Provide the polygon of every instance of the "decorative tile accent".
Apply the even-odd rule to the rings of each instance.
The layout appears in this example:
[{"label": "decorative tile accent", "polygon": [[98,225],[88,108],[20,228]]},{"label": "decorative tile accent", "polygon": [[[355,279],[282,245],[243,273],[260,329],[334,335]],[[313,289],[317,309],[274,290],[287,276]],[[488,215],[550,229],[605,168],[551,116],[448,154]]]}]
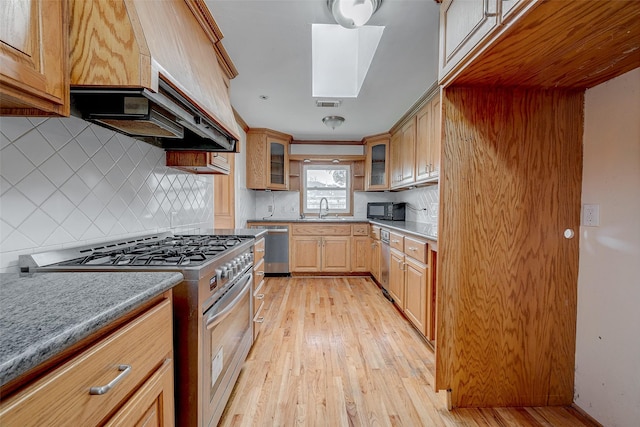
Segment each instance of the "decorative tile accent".
[{"label": "decorative tile accent", "polygon": [[62,247],[70,247],[97,241],[114,240],[120,237],[158,232],[170,229],[209,229],[213,224],[213,177],[190,174],[164,167],[165,155],[161,149],[89,123],[75,117],[57,119],[0,117],[0,124],[0,190],[0,272],[16,272],[18,255]]}]

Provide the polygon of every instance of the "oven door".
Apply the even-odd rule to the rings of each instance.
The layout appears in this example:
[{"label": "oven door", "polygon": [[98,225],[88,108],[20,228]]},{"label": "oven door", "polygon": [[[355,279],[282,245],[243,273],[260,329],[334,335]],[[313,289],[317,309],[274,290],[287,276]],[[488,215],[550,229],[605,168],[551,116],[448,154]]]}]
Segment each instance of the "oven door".
[{"label": "oven door", "polygon": [[253,336],[252,307],[251,289],[254,276],[249,271],[239,279],[237,283],[219,300],[209,309],[204,313],[203,322],[203,386],[202,400],[203,426],[216,426],[218,422],[252,344]]}]

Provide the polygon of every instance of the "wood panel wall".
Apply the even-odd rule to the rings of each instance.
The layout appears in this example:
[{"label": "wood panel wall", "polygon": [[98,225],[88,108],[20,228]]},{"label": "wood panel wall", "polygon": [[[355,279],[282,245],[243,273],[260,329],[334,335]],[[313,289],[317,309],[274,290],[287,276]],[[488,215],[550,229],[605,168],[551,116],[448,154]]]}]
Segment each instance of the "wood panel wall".
[{"label": "wood panel wall", "polygon": [[[583,90],[539,90],[453,87],[443,90],[443,138],[440,210],[440,215],[436,363],[436,389],[451,389],[451,405],[458,407],[570,405],[573,397],[579,225],[582,163]],[[571,227],[577,234],[572,240],[565,239],[562,232]]]}]

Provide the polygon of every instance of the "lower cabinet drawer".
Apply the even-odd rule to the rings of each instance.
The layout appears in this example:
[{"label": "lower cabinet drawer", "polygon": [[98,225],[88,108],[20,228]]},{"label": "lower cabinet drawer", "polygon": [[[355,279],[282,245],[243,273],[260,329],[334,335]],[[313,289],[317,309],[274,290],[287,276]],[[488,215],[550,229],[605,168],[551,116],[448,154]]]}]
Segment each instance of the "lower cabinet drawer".
[{"label": "lower cabinet drawer", "polygon": [[265,304],[264,301],[261,301],[256,304],[257,308],[253,311],[255,312],[253,319],[254,324],[253,335],[255,341],[260,332],[262,327],[262,323],[264,322],[263,312]]},{"label": "lower cabinet drawer", "polygon": [[[106,417],[124,404],[126,399],[134,393],[167,359],[172,357],[172,309],[170,300],[166,299],[50,373],[39,379],[0,404],[0,423],[4,426],[32,426],[55,425],[91,426],[103,423]],[[111,383],[112,387],[103,387]]]}]

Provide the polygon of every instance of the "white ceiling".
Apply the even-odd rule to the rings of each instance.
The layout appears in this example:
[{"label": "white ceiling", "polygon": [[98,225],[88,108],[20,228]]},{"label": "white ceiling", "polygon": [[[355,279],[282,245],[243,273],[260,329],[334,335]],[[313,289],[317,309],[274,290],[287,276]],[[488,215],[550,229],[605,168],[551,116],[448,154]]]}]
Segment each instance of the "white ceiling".
[{"label": "white ceiling", "polygon": [[[385,0],[368,24],[386,26],[382,38],[358,98],[342,98],[342,105],[337,108],[318,108],[312,95],[311,23],[335,24],[325,0],[205,0],[224,35],[222,42],[239,72],[238,76],[231,81],[231,104],[251,128],[269,128],[292,135],[297,140],[343,140],[360,141],[364,136],[387,132],[437,80],[438,31],[439,5],[432,0]],[[332,130],[321,123],[325,115],[340,115],[347,119],[341,127]],[[260,100],[260,95],[268,96],[268,100]]]}]

